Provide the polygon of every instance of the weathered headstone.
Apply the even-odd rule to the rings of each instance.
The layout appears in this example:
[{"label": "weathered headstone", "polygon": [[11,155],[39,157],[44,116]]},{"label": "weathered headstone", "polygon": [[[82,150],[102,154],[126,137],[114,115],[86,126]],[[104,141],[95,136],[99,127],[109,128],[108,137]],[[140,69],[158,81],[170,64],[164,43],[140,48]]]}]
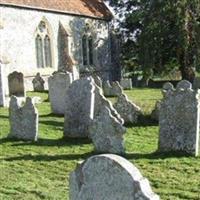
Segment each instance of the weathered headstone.
[{"label": "weathered headstone", "polygon": [[93,77],[95,83],[98,87],[102,88],[102,81],[100,77],[96,75],[91,76]]},{"label": "weathered headstone", "polygon": [[23,97],[25,96],[24,81],[24,77],[22,73],[14,71],[14,72],[8,75],[8,79],[9,91],[9,96],[13,96],[12,95],[19,97]]},{"label": "weathered headstone", "polygon": [[111,154],[103,154],[90,157],[84,162],[78,165],[74,172],[71,173],[69,182],[70,186],[69,199],[72,200],[128,200],[159,200],[159,196],[154,193],[151,188],[148,180],[142,176],[139,170],[131,163],[127,160],[119,156]]},{"label": "weathered headstone", "polygon": [[112,96],[112,87],[109,81],[105,81],[105,83],[104,81],[102,87],[103,85],[103,91],[105,96],[107,97]]},{"label": "weathered headstone", "polygon": [[116,82],[112,82],[112,90],[113,96],[118,96],[122,94],[123,90],[121,86],[118,81],[114,81]]},{"label": "weathered headstone", "polygon": [[199,152],[199,121],[200,95],[199,91],[195,91],[191,89],[192,87],[191,83],[187,81],[183,80],[184,81],[179,82],[175,90],[173,86],[168,83],[164,85],[163,90],[164,99],[161,102],[159,117],[159,122],[160,130],[158,150],[161,151],[181,151],[198,156]]},{"label": "weathered headstone", "polygon": [[107,99],[105,97],[103,94],[103,90],[95,84],[95,97],[94,114],[94,118],[96,115],[97,117],[99,113],[102,109],[102,108],[106,106],[111,112],[111,113],[122,125],[124,122],[124,121],[116,110],[113,106],[111,102]]},{"label": "weathered headstone", "polygon": [[51,109],[54,114],[57,114],[64,115],[65,109],[65,99],[66,93],[68,89],[72,82],[72,74],[68,72],[64,71],[56,71],[58,72],[54,72],[52,76],[48,78],[49,92],[49,98],[51,106]]},{"label": "weathered headstone", "polygon": [[159,115],[161,103],[160,101],[157,101],[155,105],[155,107],[151,113],[151,119],[152,119],[158,122],[159,120]]},{"label": "weathered headstone", "polygon": [[103,91],[105,96],[108,97],[112,97],[120,95],[122,92],[122,88],[119,83],[118,81],[112,82],[111,85],[109,81],[107,81],[103,83]]},{"label": "weathered headstone", "polygon": [[9,109],[10,129],[10,133],[8,136],[9,138],[13,138],[25,140],[35,141],[37,140],[38,132],[38,112],[33,103],[31,98],[29,97],[26,98],[26,101],[24,105],[22,107],[18,101],[17,97],[13,96],[11,96],[10,104]]},{"label": "weathered headstone", "polygon": [[122,95],[118,96],[117,102],[114,105],[114,107],[120,115],[124,120],[125,123],[136,123],[141,112],[141,109],[135,104],[131,102],[125,94],[120,94]]},{"label": "weathered headstone", "polygon": [[121,79],[120,84],[124,90],[131,90],[132,88],[132,80],[129,78],[123,78],[125,79]]},{"label": "weathered headstone", "polygon": [[40,92],[44,91],[44,85],[45,81],[44,80],[40,75],[40,73],[37,73],[34,79],[32,80],[33,86],[35,92]]},{"label": "weathered headstone", "polygon": [[94,96],[95,88],[95,84],[93,78],[89,77],[88,78],[84,78],[74,81],[70,86],[67,92],[65,99],[65,111],[64,132],[64,136],[68,137],[79,138],[87,138],[89,135],[89,130],[88,130],[94,115],[94,102],[95,94]]},{"label": "weathered headstone", "polygon": [[102,107],[98,115],[94,119],[89,129],[90,137],[92,140],[94,145],[97,152],[109,153],[120,154],[124,154],[125,152],[124,141],[123,136],[126,131],[126,128],[112,115],[110,110],[106,107]]}]

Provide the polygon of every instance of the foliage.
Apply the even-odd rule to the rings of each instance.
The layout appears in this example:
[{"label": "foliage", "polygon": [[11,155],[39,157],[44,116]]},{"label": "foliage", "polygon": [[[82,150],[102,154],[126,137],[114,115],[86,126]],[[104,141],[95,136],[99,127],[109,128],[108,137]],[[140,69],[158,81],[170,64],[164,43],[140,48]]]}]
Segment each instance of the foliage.
[{"label": "foliage", "polygon": [[[93,150],[93,146],[90,141],[84,140],[62,139],[64,118],[51,114],[49,101],[47,101],[48,95],[45,93],[29,93],[28,96],[41,96],[43,101],[38,107],[40,115],[39,120],[39,141],[34,143],[28,142],[7,140],[6,137],[9,131],[8,114],[8,109],[0,108],[0,163],[0,199],[7,200],[20,199],[29,200],[50,199],[55,200],[68,199],[69,187],[69,173],[74,170],[78,161],[84,160],[89,156],[94,154]],[[172,154],[156,154],[158,135],[158,125],[149,120],[147,115],[151,112],[156,101],[161,98],[161,94],[160,90],[154,89],[135,89],[127,92],[128,96],[141,107],[146,117],[136,125],[128,125],[125,137],[126,153],[125,157],[139,168],[144,176],[150,180],[153,190],[161,196],[161,199],[170,200],[179,200],[188,199],[199,200],[200,196],[200,184],[199,180],[200,168],[200,158],[195,158],[182,155]]]},{"label": "foliage", "polygon": [[138,66],[142,67],[143,71],[147,71],[147,76],[148,74],[149,68],[154,70],[152,71],[157,74],[164,73],[168,73],[175,68],[180,68],[183,78],[190,80],[193,78],[193,67],[200,68],[200,0],[164,0],[166,1],[158,0],[110,0],[110,5],[114,7],[116,12],[120,16],[119,21],[119,27],[124,37],[125,41],[123,54],[123,58],[126,64],[134,70]]}]

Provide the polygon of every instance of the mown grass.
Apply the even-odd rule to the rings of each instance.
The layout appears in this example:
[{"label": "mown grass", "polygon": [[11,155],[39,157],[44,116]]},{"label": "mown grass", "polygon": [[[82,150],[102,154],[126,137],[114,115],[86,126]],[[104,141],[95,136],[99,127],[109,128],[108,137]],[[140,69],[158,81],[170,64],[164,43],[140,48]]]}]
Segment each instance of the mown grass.
[{"label": "mown grass", "polygon": [[[37,106],[40,114],[39,133],[39,141],[35,143],[19,141],[11,141],[6,139],[9,129],[8,113],[7,109],[0,108],[0,177],[0,199],[4,200],[11,199],[9,200],[22,199],[28,200],[47,199],[55,199],[57,200],[68,199],[69,186],[69,173],[74,170],[77,162],[85,159],[94,154],[93,147],[90,141],[86,140],[68,139],[62,139],[63,133],[63,117],[56,116],[51,114],[50,105],[47,99],[47,93],[28,93],[29,96],[40,96],[43,102]],[[177,200],[181,199],[200,200],[200,159],[179,154],[161,154],[155,153],[157,147],[158,131],[158,127],[156,123],[151,121],[147,116],[153,108],[156,101],[161,98],[160,90],[154,89],[135,89],[126,92],[129,98],[138,104],[142,109],[146,116],[146,120],[141,121],[135,125],[128,125],[125,137],[126,149],[126,153],[125,157],[139,168],[143,175],[150,180],[153,190],[160,195],[161,199],[168,200]]]}]

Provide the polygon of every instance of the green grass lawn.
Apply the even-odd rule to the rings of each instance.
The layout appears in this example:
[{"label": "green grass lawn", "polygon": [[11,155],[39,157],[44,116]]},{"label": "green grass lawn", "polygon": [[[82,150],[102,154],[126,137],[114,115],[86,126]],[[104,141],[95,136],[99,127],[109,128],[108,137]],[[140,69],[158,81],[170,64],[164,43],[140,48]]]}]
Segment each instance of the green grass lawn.
[{"label": "green grass lawn", "polygon": [[[9,131],[8,110],[4,108],[0,108],[0,176],[0,199],[3,200],[9,199],[13,200],[24,199],[28,200],[47,199],[58,199],[56,200],[68,199],[69,186],[69,173],[74,170],[77,162],[85,159],[94,154],[93,150],[93,146],[89,140],[62,139],[63,133],[63,126],[64,118],[56,116],[51,114],[49,102],[47,100],[47,93],[28,93],[29,96],[38,96],[42,97],[43,103],[38,105],[39,113],[39,141],[34,143],[19,141],[10,141],[5,138]],[[153,153],[157,150],[158,130],[158,125],[149,120],[147,116],[153,108],[156,101],[162,97],[160,91],[156,89],[135,89],[126,92],[129,98],[138,104],[142,109],[146,116],[146,120],[142,121],[135,125],[129,125],[125,136],[126,148],[126,158],[137,166],[143,175],[149,179],[153,189],[156,193],[160,195],[161,199],[168,200],[188,199],[193,200],[200,200],[200,158],[191,157],[174,154],[161,154]]]}]

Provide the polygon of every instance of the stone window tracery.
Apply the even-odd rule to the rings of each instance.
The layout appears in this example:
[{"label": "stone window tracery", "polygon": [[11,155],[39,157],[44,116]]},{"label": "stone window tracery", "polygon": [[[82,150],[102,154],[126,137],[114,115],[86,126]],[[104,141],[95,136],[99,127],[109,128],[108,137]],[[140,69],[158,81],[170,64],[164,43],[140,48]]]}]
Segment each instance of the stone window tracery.
[{"label": "stone window tracery", "polygon": [[36,47],[36,51],[37,67],[40,68],[52,67],[52,47],[51,40],[49,32],[49,28],[47,24],[43,19],[39,24],[37,28],[36,34],[37,33],[35,41]]},{"label": "stone window tracery", "polygon": [[82,38],[82,55],[83,65],[92,65],[94,64],[93,57],[94,48],[92,47],[94,47],[93,42],[93,38],[91,34],[89,33],[90,31],[89,25],[86,25],[85,32]]}]

